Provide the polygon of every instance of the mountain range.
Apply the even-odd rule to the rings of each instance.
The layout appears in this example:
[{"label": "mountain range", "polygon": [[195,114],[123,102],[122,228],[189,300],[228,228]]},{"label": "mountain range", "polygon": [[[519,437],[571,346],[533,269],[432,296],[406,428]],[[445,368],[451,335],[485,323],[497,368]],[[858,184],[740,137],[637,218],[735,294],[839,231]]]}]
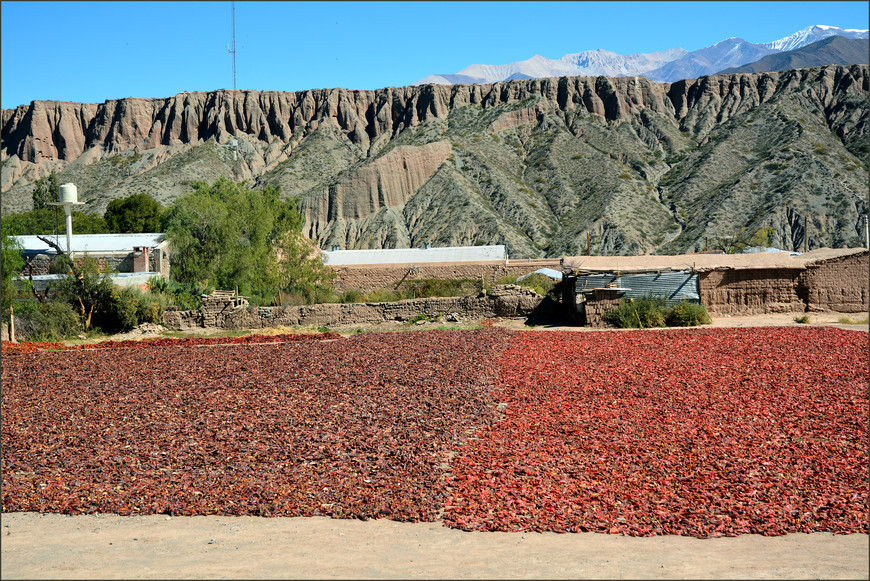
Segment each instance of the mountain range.
[{"label": "mountain range", "polygon": [[110,100],[101,104],[37,101],[2,112],[2,212],[29,211],[34,181],[54,171],[62,182],[76,183],[84,210],[102,214],[112,199],[146,192],[166,206],[201,180],[211,183],[222,176],[257,187],[277,186],[287,199],[295,199],[305,219],[304,233],[324,248],[364,249],[505,244],[512,259],[586,254],[621,255],[697,251],[768,228],[771,246],[791,250],[862,245],[870,171],[868,159],[868,65],[828,65],[774,72],[713,75],[661,84],[642,77],[564,77],[449,86],[435,84],[364,91],[324,89],[295,92],[224,91],[183,93],[167,98]]},{"label": "mountain range", "polygon": [[[527,60],[503,65],[472,65],[454,74],[439,74],[427,76],[412,84],[461,84],[490,83],[516,79],[570,76],[642,76],[657,82],[670,82],[714,74],[721,71],[755,62],[766,56],[796,50],[834,35],[850,39],[868,39],[868,30],[847,29],[815,24],[779,40],[756,44],[735,37],[724,40],[714,45],[690,52],[678,47],[658,52],[623,55],[600,49],[565,55],[555,60],[536,55]],[[819,64],[858,64],[833,61]]]}]

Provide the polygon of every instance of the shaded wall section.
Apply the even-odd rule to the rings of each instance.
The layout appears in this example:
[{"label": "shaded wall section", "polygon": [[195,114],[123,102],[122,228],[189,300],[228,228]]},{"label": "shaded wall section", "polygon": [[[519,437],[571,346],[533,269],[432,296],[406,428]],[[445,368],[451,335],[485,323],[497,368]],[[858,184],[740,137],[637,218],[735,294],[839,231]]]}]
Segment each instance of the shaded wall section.
[{"label": "shaded wall section", "polygon": [[448,262],[442,263],[354,265],[336,266],[332,269],[339,275],[334,285],[337,292],[356,290],[364,293],[380,289],[393,288],[402,281],[426,279],[441,279],[450,280],[483,278],[487,284],[491,284],[506,276],[512,275],[521,276],[542,268],[560,269],[560,259],[547,259],[543,260],[506,260],[471,262]]}]

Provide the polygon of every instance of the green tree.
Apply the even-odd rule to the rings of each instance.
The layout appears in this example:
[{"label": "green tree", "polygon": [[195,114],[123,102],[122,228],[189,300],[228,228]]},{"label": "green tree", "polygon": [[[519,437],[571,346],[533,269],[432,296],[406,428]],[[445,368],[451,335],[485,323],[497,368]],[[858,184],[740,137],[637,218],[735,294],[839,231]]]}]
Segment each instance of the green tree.
[{"label": "green tree", "polygon": [[[15,214],[2,215],[2,227],[4,232],[14,236],[25,235],[36,235],[65,234],[65,215],[63,210],[58,207],[48,207]],[[108,229],[103,218],[98,215],[76,211],[72,211],[73,234],[88,234],[107,233]]]},{"label": "green tree", "polygon": [[203,182],[195,182],[193,191],[180,197],[168,208],[163,221],[163,230],[171,245],[173,258],[172,273],[173,279],[181,283],[231,290],[237,289],[240,294],[271,301],[277,294],[274,276],[263,276],[270,270],[274,243],[287,232],[301,230],[302,218],[296,210],[294,202],[281,201],[278,189],[269,187],[261,190],[249,189],[245,183],[237,183],[221,178],[211,185]]},{"label": "green tree", "polygon": [[112,200],[108,205],[104,217],[107,228],[112,232],[119,233],[148,233],[159,232],[162,206],[148,194],[140,193],[123,198]]},{"label": "green tree", "polygon": [[86,255],[77,263],[73,262],[67,254],[61,254],[56,263],[67,275],[57,283],[56,291],[59,298],[70,303],[78,310],[84,324],[85,330],[89,330],[93,321],[94,315],[108,310],[115,301],[117,290],[109,277],[105,274],[100,272],[97,261],[91,256]]},{"label": "green tree", "polygon": [[8,234],[4,230],[2,236],[2,274],[2,288],[0,288],[0,302],[2,302],[2,311],[4,320],[7,318],[9,309],[12,304],[13,299],[17,293],[13,282],[15,277],[20,273],[24,265],[24,261],[20,253],[22,249],[17,240]]},{"label": "green tree", "polygon": [[283,303],[285,294],[297,297],[306,303],[320,302],[332,294],[332,282],[336,276],[333,270],[324,264],[314,243],[305,237],[298,228],[287,232],[278,239],[274,245],[266,273],[272,288],[278,290],[277,302],[273,296],[272,302]]},{"label": "green tree", "polygon": [[59,201],[59,184],[58,179],[53,170],[49,175],[39,179],[35,182],[35,186],[32,193],[33,209],[37,210],[49,207],[47,203]]}]

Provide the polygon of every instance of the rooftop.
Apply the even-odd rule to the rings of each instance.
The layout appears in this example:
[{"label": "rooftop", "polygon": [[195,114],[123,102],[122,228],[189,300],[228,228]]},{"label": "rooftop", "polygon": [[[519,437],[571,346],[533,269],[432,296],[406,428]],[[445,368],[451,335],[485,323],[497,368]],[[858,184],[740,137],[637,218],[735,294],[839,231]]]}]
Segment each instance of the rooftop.
[{"label": "rooftop", "polygon": [[710,254],[706,253],[671,255],[621,256],[582,256],[564,257],[563,268],[572,268],[576,271],[604,272],[617,271],[623,272],[665,270],[696,270],[705,271],[720,268],[745,269],[760,268],[794,268],[803,269],[809,263],[869,252],[863,248],[845,248],[841,249],[822,248],[795,255],[788,252],[760,252],[741,254]]},{"label": "rooftop", "polygon": [[[78,253],[101,253],[123,251],[131,251],[135,247],[142,247],[153,248],[161,244],[164,240],[164,233],[114,234],[72,234],[72,251]],[[35,235],[14,236],[22,246],[25,252],[56,253],[55,249],[41,240]],[[48,235],[41,236],[57,243],[60,248],[66,251],[66,234]]]},{"label": "rooftop", "polygon": [[505,245],[490,245],[488,246],[453,247],[436,247],[421,249],[417,248],[322,251],[323,262],[329,266],[350,265],[386,264],[407,264],[441,262],[471,262],[501,260],[506,260]]}]

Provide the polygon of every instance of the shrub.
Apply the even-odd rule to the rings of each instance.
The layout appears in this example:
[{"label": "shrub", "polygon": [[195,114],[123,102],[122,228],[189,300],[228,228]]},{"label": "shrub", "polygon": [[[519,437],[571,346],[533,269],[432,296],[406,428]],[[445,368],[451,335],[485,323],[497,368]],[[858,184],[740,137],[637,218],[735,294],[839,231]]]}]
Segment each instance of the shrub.
[{"label": "shrub", "polygon": [[621,328],[644,328],[674,326],[694,326],[711,323],[710,317],[703,305],[683,301],[669,308],[664,297],[650,296],[640,298],[623,298],[617,307],[606,312],[602,317],[606,322]]},{"label": "shrub", "polygon": [[136,327],[139,323],[138,315],[139,305],[138,291],[134,289],[114,287],[106,300],[101,304],[101,308],[94,315],[94,325],[107,333],[114,333],[127,331]]},{"label": "shrub", "polygon": [[160,324],[168,302],[167,298],[159,293],[143,292],[138,292],[137,316],[139,323],[147,322]]},{"label": "shrub", "polygon": [[800,324],[807,324],[811,321],[808,315],[802,315],[793,318],[794,322]]},{"label": "shrub", "polygon": [[665,317],[666,303],[664,298],[651,296],[639,298],[623,298],[618,306],[608,311],[603,315],[603,319],[607,322],[621,328],[638,328],[661,327],[665,326]]},{"label": "shrub", "polygon": [[80,316],[69,303],[57,301],[50,301],[45,303],[23,302],[15,304],[15,320],[16,340],[23,341],[58,341],[65,338],[78,335],[82,330],[82,322]]},{"label": "shrub", "polygon": [[682,301],[670,309],[665,316],[665,324],[670,327],[689,326],[697,326],[703,324],[710,324],[712,321],[704,305]]}]

